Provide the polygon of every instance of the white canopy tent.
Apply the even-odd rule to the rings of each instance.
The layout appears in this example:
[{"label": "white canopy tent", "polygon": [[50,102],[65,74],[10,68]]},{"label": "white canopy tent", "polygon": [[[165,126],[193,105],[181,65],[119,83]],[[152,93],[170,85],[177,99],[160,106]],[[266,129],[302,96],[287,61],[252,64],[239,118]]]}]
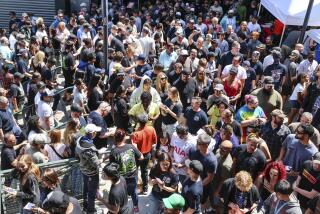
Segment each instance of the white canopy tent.
[{"label": "white canopy tent", "polygon": [[[274,16],[282,22],[285,26],[283,30],[283,31],[280,43],[281,44],[286,25],[293,25],[302,26],[303,24],[307,9],[308,8],[309,0],[261,0],[261,4],[260,7],[262,5]],[[308,26],[320,26],[320,20],[319,16],[320,12],[320,0],[314,0],[313,6],[311,12],[308,23]]]},{"label": "white canopy tent", "polygon": [[306,32],[307,37],[308,36],[319,44],[320,44],[320,29],[312,29]]}]

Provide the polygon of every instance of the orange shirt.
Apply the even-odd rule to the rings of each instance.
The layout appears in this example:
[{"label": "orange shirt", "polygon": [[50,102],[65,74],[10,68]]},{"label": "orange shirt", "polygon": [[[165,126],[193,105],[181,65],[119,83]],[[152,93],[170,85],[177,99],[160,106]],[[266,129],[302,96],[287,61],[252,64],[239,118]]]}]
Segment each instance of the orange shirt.
[{"label": "orange shirt", "polygon": [[152,147],[153,144],[157,143],[157,135],[155,129],[151,126],[145,126],[144,128],[140,128],[132,134],[131,138],[132,142],[132,143],[137,145],[137,147],[142,154],[145,154],[151,151]]}]

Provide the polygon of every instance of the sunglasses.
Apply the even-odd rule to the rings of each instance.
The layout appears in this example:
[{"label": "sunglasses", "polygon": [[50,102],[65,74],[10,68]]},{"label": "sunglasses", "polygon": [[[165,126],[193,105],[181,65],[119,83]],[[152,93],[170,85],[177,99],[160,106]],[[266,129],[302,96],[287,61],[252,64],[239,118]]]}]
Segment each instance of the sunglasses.
[{"label": "sunglasses", "polygon": [[161,80],[166,80],[168,78],[166,77],[161,77]]}]

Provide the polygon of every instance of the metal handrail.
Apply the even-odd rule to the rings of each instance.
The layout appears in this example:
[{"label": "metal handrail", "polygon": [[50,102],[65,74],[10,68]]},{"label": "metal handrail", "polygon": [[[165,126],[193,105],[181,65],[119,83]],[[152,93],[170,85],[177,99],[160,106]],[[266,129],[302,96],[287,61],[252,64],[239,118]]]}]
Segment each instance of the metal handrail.
[{"label": "metal handrail", "polygon": [[[70,159],[66,159],[55,161],[45,163],[37,164],[38,167],[42,169],[52,168],[64,166],[71,166],[79,163],[79,160],[75,158],[68,158]],[[0,171],[0,177],[7,176],[11,174],[14,169],[7,169],[9,170],[4,170]]]},{"label": "metal handrail", "polygon": [[[16,115],[22,113],[22,112],[27,110],[34,106],[36,104],[33,104],[22,108],[20,111],[14,113],[13,115]],[[72,88],[72,90],[74,86],[71,86],[66,88],[56,91],[58,92],[55,92],[53,96],[57,95],[63,92]]]}]

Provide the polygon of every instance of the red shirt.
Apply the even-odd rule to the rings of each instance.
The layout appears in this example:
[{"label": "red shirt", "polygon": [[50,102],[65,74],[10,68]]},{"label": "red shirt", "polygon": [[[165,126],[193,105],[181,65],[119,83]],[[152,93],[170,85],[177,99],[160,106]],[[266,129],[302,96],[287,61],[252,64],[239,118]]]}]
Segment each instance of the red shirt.
[{"label": "red shirt", "polygon": [[144,127],[139,129],[133,133],[131,137],[132,143],[137,145],[137,147],[142,154],[145,154],[150,152],[153,144],[157,143],[157,135],[155,129],[151,126],[146,126]]},{"label": "red shirt", "polygon": [[241,85],[240,81],[236,78],[231,85],[228,85],[228,82],[226,78],[223,83],[224,89],[226,93],[227,96],[229,97],[233,97],[237,95],[240,91]]}]

